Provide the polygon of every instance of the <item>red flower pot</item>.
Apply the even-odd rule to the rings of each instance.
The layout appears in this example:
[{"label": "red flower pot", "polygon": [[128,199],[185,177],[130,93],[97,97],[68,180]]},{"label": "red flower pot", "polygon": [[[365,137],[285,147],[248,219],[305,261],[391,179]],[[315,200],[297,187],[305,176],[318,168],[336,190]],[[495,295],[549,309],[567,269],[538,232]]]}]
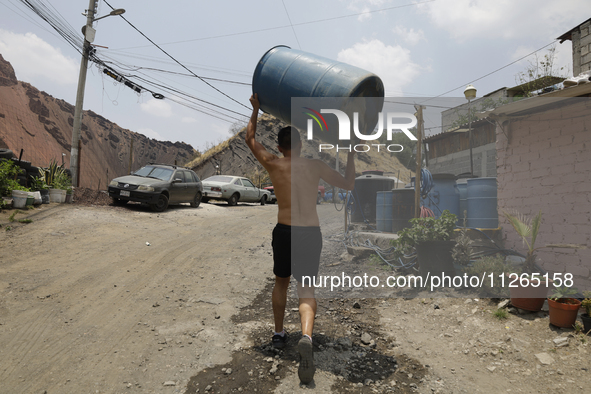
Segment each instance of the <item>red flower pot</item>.
[{"label": "red flower pot", "polygon": [[550,324],[558,327],[571,328],[575,323],[581,303],[579,300],[572,298],[565,298],[555,301],[548,298],[549,312]]},{"label": "red flower pot", "polygon": [[[541,283],[536,287],[531,285],[522,287],[519,280],[515,281],[518,287],[510,287],[510,293],[511,303],[514,307],[525,310],[536,312],[541,310],[548,294],[548,290],[551,285],[551,281],[545,282],[541,277]],[[510,282],[514,279],[514,276],[506,276]]]}]

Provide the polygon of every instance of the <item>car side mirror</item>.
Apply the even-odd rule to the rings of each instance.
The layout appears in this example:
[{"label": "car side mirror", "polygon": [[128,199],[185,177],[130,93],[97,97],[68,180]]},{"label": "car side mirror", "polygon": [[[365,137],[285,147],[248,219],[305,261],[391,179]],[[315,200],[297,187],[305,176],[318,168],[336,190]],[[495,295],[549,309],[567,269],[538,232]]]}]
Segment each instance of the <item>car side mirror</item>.
[{"label": "car side mirror", "polygon": [[173,182],[174,183],[182,183],[182,179],[176,178],[178,179],[174,179]]}]

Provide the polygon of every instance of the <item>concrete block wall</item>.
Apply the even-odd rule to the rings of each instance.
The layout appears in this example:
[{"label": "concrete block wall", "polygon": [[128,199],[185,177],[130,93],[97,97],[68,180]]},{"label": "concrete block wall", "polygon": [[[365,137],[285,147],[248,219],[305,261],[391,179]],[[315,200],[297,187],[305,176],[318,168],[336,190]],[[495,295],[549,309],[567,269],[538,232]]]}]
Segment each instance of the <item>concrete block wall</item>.
[{"label": "concrete block wall", "polygon": [[[462,151],[453,153],[448,155],[430,159],[428,168],[431,173],[445,173],[457,175],[470,172],[470,154],[468,149]],[[496,145],[493,143],[473,148],[473,160],[474,174],[480,177],[496,177]]]},{"label": "concrete block wall", "polygon": [[579,26],[578,28],[572,32],[573,63],[573,75],[576,76],[582,72],[591,70],[591,21],[588,21]]},{"label": "concrete block wall", "polygon": [[539,112],[531,116],[504,123],[496,128],[497,140],[497,166],[499,223],[503,228],[505,247],[525,253],[526,249],[512,227],[502,215],[502,210],[515,211],[534,217],[538,211],[542,210],[542,220],[536,246],[551,244],[586,244],[589,249],[542,249],[537,252],[538,264],[551,273],[570,273],[576,276],[575,286],[582,290],[591,290],[591,222],[591,98],[579,98],[570,104]]}]

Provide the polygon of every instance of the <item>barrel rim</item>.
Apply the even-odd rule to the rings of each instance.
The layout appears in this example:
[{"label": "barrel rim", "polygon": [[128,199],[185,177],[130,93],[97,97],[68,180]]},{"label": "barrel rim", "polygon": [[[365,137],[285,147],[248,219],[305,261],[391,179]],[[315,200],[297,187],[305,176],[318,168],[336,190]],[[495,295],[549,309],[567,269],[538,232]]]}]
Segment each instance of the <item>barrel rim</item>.
[{"label": "barrel rim", "polygon": [[254,71],[252,80],[252,84],[253,93],[257,93],[255,92],[254,91],[255,81],[260,74],[260,70],[262,66],[261,61],[271,52],[278,48],[284,47],[290,49],[292,48],[286,45],[281,44],[272,47],[263,54],[257,62],[257,64]]}]

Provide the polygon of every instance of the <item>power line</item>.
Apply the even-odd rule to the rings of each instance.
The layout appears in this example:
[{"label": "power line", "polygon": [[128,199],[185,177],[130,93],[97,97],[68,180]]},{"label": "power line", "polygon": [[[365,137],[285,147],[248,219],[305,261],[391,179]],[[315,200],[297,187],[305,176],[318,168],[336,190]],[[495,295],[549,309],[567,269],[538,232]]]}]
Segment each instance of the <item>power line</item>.
[{"label": "power line", "polygon": [[282,3],[284,7],[289,22],[294,35],[297,43],[300,50],[302,49],[298,38],[293,25],[288,11],[284,0],[282,0]]},{"label": "power line", "polygon": [[558,40],[555,40],[548,44],[547,44],[540,48],[514,61],[491,72],[490,72],[483,76],[463,84],[460,86],[445,92],[436,96],[432,97],[425,101],[429,101],[432,99],[437,98],[454,91],[465,87],[466,85],[471,84],[475,82],[485,78],[514,64],[530,56],[551,45],[555,44]]},{"label": "power line", "polygon": [[[321,19],[298,23],[291,25],[278,26],[274,27],[258,29],[246,31],[227,34],[205,37],[193,39],[170,42],[159,44],[162,45],[167,45],[206,40],[230,37],[240,35],[257,33],[288,28],[296,26],[300,26],[319,23],[336,20],[353,17],[385,11],[421,5],[437,1],[438,0],[426,0],[426,1],[402,5],[389,7],[373,10],[366,11],[340,16]],[[119,48],[116,50],[142,48],[148,46],[136,46],[132,47]]]},{"label": "power line", "polygon": [[[228,95],[205,80],[196,74],[191,70],[185,66],[168,53],[153,41],[137,28],[122,15],[119,15],[122,19],[126,21],[129,25],[160,50],[182,67],[206,84],[221,94],[242,106],[248,109],[250,108]],[[114,9],[106,0],[104,0],[105,4]]]}]

